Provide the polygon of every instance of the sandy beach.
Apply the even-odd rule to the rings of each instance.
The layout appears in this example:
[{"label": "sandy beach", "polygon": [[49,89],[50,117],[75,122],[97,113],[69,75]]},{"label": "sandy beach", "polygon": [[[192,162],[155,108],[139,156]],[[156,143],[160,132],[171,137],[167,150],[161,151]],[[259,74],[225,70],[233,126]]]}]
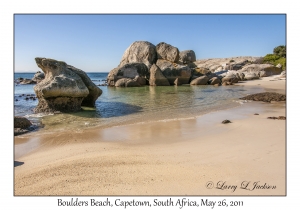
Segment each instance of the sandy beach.
[{"label": "sandy beach", "polygon": [[[192,119],[163,121],[121,126],[102,129],[92,128],[79,132],[68,131],[51,134],[41,131],[30,133],[15,137],[14,195],[21,195],[286,195],[286,121],[267,119],[267,117],[286,116],[286,102],[271,103],[257,102],[248,102],[234,108],[210,113]],[[259,80],[242,82],[234,85],[253,86],[259,85],[267,91],[286,93],[286,80],[275,80],[274,77],[265,77]],[[233,123],[225,124],[221,123],[226,118]]]}]

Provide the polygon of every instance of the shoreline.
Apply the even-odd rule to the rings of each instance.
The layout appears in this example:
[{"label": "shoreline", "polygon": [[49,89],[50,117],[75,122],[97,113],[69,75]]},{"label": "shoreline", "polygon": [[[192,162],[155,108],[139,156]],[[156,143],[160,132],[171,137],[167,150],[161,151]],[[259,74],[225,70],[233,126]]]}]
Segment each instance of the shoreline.
[{"label": "shoreline", "polygon": [[[285,121],[266,119],[270,116],[286,115],[286,102],[280,102],[268,104],[260,102],[250,102],[237,107],[212,112],[190,119],[161,122],[155,122],[127,125],[102,129],[93,128],[76,133],[72,132],[64,132],[50,135],[39,133],[32,133],[19,137],[15,137],[15,161],[23,163],[15,168],[15,195],[285,195],[286,190],[285,181]],[[247,86],[260,85],[267,90],[275,90],[280,93],[285,93],[285,80],[271,81],[274,77],[266,77],[261,80],[255,80],[236,84]],[[263,184],[276,185],[276,190],[241,190],[240,186],[244,180],[249,180],[249,188],[256,180]],[[210,181],[217,185],[212,189],[205,188],[205,184]],[[216,186],[239,186],[235,189],[219,189]],[[233,122],[225,125],[220,123],[228,117]],[[22,156],[18,151],[33,150],[27,154]],[[21,144],[29,146],[22,148]]]}]

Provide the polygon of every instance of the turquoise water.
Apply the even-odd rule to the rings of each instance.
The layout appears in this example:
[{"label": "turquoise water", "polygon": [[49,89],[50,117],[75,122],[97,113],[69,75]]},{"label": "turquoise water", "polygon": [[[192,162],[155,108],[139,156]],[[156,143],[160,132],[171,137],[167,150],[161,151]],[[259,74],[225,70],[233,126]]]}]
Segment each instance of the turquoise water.
[{"label": "turquoise water", "polygon": [[[25,96],[19,98],[20,94],[34,94],[33,89],[34,85],[15,85],[15,98],[21,99],[15,102],[15,115],[25,116],[38,123],[42,123],[45,130],[62,130],[66,129],[81,130],[88,127],[98,126],[99,127],[108,127],[136,123],[141,123],[151,121],[168,120],[194,117],[212,111],[231,107],[239,105],[236,101],[241,97],[262,90],[259,86],[251,89],[240,86],[222,86],[218,87],[210,86],[192,86],[188,85],[178,86],[150,87],[152,86],[124,88],[109,87],[105,86],[100,86],[103,92],[96,102],[96,108],[74,113],[50,115],[45,116],[41,114],[33,114],[33,108],[37,105],[38,101],[24,100]],[[88,73],[90,77],[95,84],[103,83],[102,80],[106,79],[107,73]],[[32,78],[33,74],[28,76],[27,78]],[[16,78],[20,76],[16,74]]]}]

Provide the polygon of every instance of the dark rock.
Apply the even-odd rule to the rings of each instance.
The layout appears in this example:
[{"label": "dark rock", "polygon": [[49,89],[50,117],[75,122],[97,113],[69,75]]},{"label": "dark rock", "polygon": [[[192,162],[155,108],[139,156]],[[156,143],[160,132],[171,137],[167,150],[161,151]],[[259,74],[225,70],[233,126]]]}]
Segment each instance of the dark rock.
[{"label": "dark rock", "polygon": [[241,98],[239,99],[246,100],[261,101],[265,102],[278,101],[286,101],[286,95],[281,94],[273,92],[263,92],[265,93],[261,93],[249,95]]},{"label": "dark rock", "polygon": [[231,123],[231,121],[227,120],[222,121],[223,124]]},{"label": "dark rock", "polygon": [[32,124],[27,118],[18,116],[15,116],[14,119],[14,128],[18,128],[25,129],[31,126]]},{"label": "dark rock", "polygon": [[27,133],[30,131],[28,129],[14,128],[14,136],[15,136],[21,135]]},{"label": "dark rock", "polygon": [[253,114],[256,115],[260,115],[257,113]]},{"label": "dark rock", "polygon": [[281,116],[277,117],[269,117],[266,119],[275,119],[282,120],[286,120],[286,117],[284,116]]}]

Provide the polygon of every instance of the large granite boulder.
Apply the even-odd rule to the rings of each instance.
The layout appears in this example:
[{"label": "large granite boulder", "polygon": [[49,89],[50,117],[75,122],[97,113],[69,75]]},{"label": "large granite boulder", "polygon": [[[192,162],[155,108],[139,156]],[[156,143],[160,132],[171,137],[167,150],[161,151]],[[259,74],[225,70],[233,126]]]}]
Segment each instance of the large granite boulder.
[{"label": "large granite boulder", "polygon": [[130,63],[119,67],[115,68],[109,72],[107,79],[107,81],[108,85],[113,86],[114,86],[117,81],[118,80],[122,78],[129,78],[133,79],[137,76],[149,79],[150,74],[149,73],[148,67],[143,63]]},{"label": "large granite boulder", "polygon": [[96,102],[97,98],[101,96],[102,92],[102,90],[94,84],[85,72],[73,66],[69,65],[67,65],[67,68],[72,71],[76,73],[82,80],[85,85],[88,89],[89,93],[83,100],[81,106],[94,107]]},{"label": "large granite boulder", "polygon": [[259,78],[258,74],[257,74],[253,72],[249,73],[245,73],[245,77],[243,77],[247,80],[252,80],[259,79]]},{"label": "large granite boulder", "polygon": [[200,77],[199,77],[195,79],[190,82],[190,85],[207,85],[209,80],[210,79],[206,76],[202,76]]},{"label": "large granite boulder", "polygon": [[163,74],[168,80],[170,84],[170,85],[174,85],[174,82],[177,77],[180,82],[182,84],[189,84],[189,81],[191,77],[192,70],[187,66],[174,63],[171,62],[166,60],[160,59],[158,59],[156,63],[156,64],[161,70]]},{"label": "large granite boulder", "polygon": [[125,64],[132,63],[144,63],[150,70],[151,65],[156,62],[157,59],[156,48],[152,43],[145,41],[137,41],[133,43],[126,49],[126,50],[123,55],[120,63],[119,66],[120,67],[124,66]]},{"label": "large granite boulder", "polygon": [[[45,78],[34,87],[34,90],[39,101],[38,105],[34,110],[36,113],[41,112],[53,112],[58,111],[65,112],[69,112],[80,111],[82,103],[85,98],[87,98],[86,105],[95,107],[94,106],[95,99],[101,95],[102,91],[96,86],[96,88],[92,87],[92,84],[88,84],[88,79],[84,75],[85,73],[78,69],[73,68],[67,65],[65,62],[52,59],[42,58],[35,58],[37,64],[39,68],[41,68],[45,75]],[[86,86],[85,81],[87,84]]]},{"label": "large granite boulder", "polygon": [[265,76],[279,75],[282,71],[282,69],[274,66],[275,65],[267,64],[251,64],[244,67],[240,70],[238,70],[238,72],[249,73],[253,73],[257,74],[261,72],[262,75]]},{"label": "large granite boulder", "polygon": [[156,45],[157,58],[159,59],[163,59],[169,61],[173,63],[176,63],[179,59],[179,52],[178,48],[172,46],[172,45],[162,42],[160,42],[160,43]]},{"label": "large granite boulder", "polygon": [[170,84],[168,80],[163,74],[159,67],[155,64],[153,64],[150,69],[150,76],[149,85],[152,86],[170,86]]},{"label": "large granite boulder", "polygon": [[179,62],[181,62],[183,64],[188,64],[193,62],[196,61],[196,56],[194,51],[192,50],[184,50],[186,51],[181,51],[179,54]]},{"label": "large granite boulder", "polygon": [[37,72],[36,73],[32,79],[32,81],[35,81],[33,82],[38,83],[42,81],[45,77],[44,73],[39,71]]}]

